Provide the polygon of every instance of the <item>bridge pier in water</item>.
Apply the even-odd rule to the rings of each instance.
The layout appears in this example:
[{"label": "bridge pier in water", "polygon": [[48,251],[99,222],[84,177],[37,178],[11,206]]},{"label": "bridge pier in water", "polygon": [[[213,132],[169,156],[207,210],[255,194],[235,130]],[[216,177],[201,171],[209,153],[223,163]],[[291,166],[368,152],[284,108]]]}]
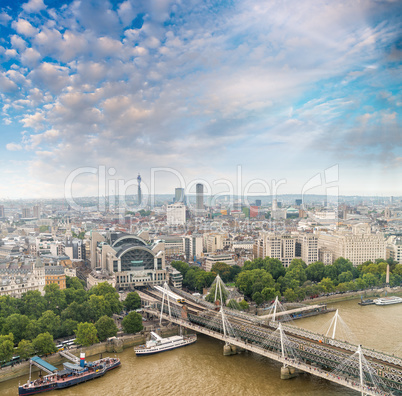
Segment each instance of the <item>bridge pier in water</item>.
[{"label": "bridge pier in water", "polygon": [[281,379],[285,380],[290,379],[295,377],[299,374],[299,370],[296,369],[296,368],[289,366],[282,366],[281,369],[280,373]]},{"label": "bridge pier in water", "polygon": [[235,345],[225,344],[223,348],[223,354],[224,356],[228,356],[237,354],[237,347]]}]

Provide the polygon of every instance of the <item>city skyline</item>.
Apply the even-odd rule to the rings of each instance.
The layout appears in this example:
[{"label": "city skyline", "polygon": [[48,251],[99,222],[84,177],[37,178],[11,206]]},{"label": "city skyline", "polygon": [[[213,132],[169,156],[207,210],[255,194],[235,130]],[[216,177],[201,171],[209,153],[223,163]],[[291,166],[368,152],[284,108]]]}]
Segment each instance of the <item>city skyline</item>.
[{"label": "city skyline", "polygon": [[[85,1],[31,0],[1,3],[0,12],[0,87],[2,143],[0,153],[2,174],[0,198],[41,197],[64,197],[66,180],[76,169],[106,167],[108,180],[134,180],[140,172],[144,188],[150,184],[152,168],[173,168],[189,183],[204,180],[213,186],[214,181],[226,180],[235,186],[238,180],[238,165],[242,167],[242,188],[251,180],[285,180],[277,194],[296,194],[319,173],[322,181],[308,192],[312,194],[325,194],[328,184],[325,171],[337,166],[337,177],[330,182],[339,189],[339,195],[400,196],[402,192],[397,182],[402,167],[400,111],[401,107],[401,3],[396,1],[341,1],[322,5],[312,1],[271,3],[260,1],[209,2],[149,1]],[[98,190],[97,175],[88,173],[75,179],[74,196],[95,196]],[[173,175],[158,178],[156,194],[170,193],[174,187],[182,187]]]}]

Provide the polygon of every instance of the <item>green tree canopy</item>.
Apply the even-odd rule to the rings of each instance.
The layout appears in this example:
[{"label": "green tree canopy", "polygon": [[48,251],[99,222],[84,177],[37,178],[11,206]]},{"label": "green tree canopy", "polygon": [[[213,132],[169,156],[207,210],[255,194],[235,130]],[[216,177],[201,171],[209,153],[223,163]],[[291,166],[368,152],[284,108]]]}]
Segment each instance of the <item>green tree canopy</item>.
[{"label": "green tree canopy", "polygon": [[323,278],[319,284],[318,285],[320,288],[322,292],[327,293],[333,292],[335,290],[335,286],[333,281],[329,278]]},{"label": "green tree canopy", "polygon": [[341,283],[343,283],[351,281],[353,278],[353,273],[350,271],[346,271],[339,274],[338,278],[338,282]]},{"label": "green tree canopy", "polygon": [[229,301],[227,305],[228,308],[236,310],[241,310],[241,306],[240,305],[236,300],[232,299],[230,300]]},{"label": "green tree canopy", "polygon": [[58,337],[60,334],[60,329],[61,325],[60,316],[55,314],[53,311],[49,310],[44,312],[37,322],[41,333],[45,333],[46,332],[50,333],[54,337]]},{"label": "green tree canopy", "polygon": [[306,273],[307,279],[315,282],[319,282],[324,278],[325,270],[325,266],[322,262],[318,261],[313,263],[312,263],[307,267],[305,271]]},{"label": "green tree canopy", "polygon": [[181,261],[172,261],[171,264],[171,266],[180,272],[184,278],[187,272],[190,268],[189,264],[185,262]]},{"label": "green tree canopy", "polygon": [[196,286],[197,274],[202,271],[199,267],[191,267],[186,273],[183,280],[183,285],[187,287],[192,290],[196,290]]},{"label": "green tree canopy", "polygon": [[94,322],[98,320],[102,315],[111,316],[112,314],[112,310],[110,304],[103,295],[96,295],[94,294],[90,296],[89,303],[90,310],[91,314],[90,319],[94,321]]},{"label": "green tree canopy", "polygon": [[241,309],[241,310],[245,311],[249,309],[249,304],[243,299],[239,304],[239,305]]},{"label": "green tree canopy", "polygon": [[[215,296],[216,286],[216,282],[210,289],[209,293],[208,294],[205,298],[207,302],[214,303],[215,301]],[[227,290],[222,285],[221,289],[222,293],[222,304],[225,304],[229,294]],[[217,300],[220,300],[220,290],[218,287],[217,294]]]},{"label": "green tree canopy", "polygon": [[78,323],[78,322],[72,319],[67,319],[63,321],[62,322],[60,332],[61,336],[65,337],[66,336],[70,336],[74,334],[77,329]]},{"label": "green tree canopy", "polygon": [[285,268],[280,260],[275,258],[270,258],[268,257],[264,259],[264,261],[266,268],[265,268],[272,276],[276,281],[280,276],[284,276],[286,272]]},{"label": "green tree canopy", "polygon": [[137,292],[129,292],[127,295],[127,296],[123,303],[127,311],[135,310],[141,307],[141,299]]},{"label": "green tree canopy", "polygon": [[196,276],[195,289],[199,291],[200,292],[202,292],[204,288],[206,288],[210,287],[214,280],[216,276],[216,274],[212,272],[200,271],[199,271]]},{"label": "green tree canopy", "polygon": [[379,285],[379,277],[372,273],[365,273],[362,278],[365,283],[369,286],[372,287],[377,285],[378,283]]},{"label": "green tree canopy", "polygon": [[264,297],[262,296],[261,292],[258,291],[256,292],[252,295],[252,299],[257,305],[257,306],[261,305],[264,301]]},{"label": "green tree canopy", "polygon": [[394,275],[398,275],[402,276],[402,264],[397,264],[394,269],[393,272]]},{"label": "green tree canopy", "polygon": [[21,303],[21,310],[20,308],[21,313],[26,315],[32,319],[38,319],[42,315],[44,311],[46,311],[47,302],[38,290],[33,290],[27,292],[23,294],[20,301]]},{"label": "green tree canopy", "polygon": [[53,340],[53,336],[50,333],[46,332],[44,333],[40,333],[33,341],[33,346],[37,354],[39,354],[39,355],[52,353],[57,351],[57,350],[56,346]]},{"label": "green tree canopy", "polygon": [[274,300],[277,296],[280,297],[280,293],[274,288],[265,287],[262,291],[261,293],[264,299],[264,301],[269,301]]},{"label": "green tree canopy", "polygon": [[9,334],[0,336],[0,361],[9,361],[12,357],[14,353],[14,337],[12,333]]},{"label": "green tree canopy", "polygon": [[122,322],[122,326],[125,333],[129,333],[131,334],[136,333],[142,330],[143,329],[142,316],[139,314],[135,312],[131,312],[126,316],[125,316]]},{"label": "green tree canopy", "polygon": [[13,314],[7,317],[3,326],[3,332],[7,334],[12,333],[14,337],[14,342],[17,343],[24,338],[26,338],[26,330],[28,325],[30,321],[26,315],[17,314]]},{"label": "green tree canopy", "polygon": [[297,293],[292,289],[289,288],[285,290],[284,294],[284,298],[289,302],[293,302],[297,300],[298,298]]},{"label": "green tree canopy", "polygon": [[66,288],[68,289],[70,288],[78,290],[84,290],[85,288],[85,282],[77,277],[70,277],[66,276]]},{"label": "green tree canopy", "polygon": [[35,352],[34,347],[31,341],[23,339],[19,342],[17,352],[21,359],[27,359],[33,356]]},{"label": "green tree canopy", "polygon": [[60,314],[62,310],[66,308],[67,304],[64,292],[60,290],[59,285],[55,284],[49,284],[44,287],[45,293],[45,298],[47,305],[46,309],[50,309],[57,314]]},{"label": "green tree canopy", "polygon": [[235,281],[235,280],[237,276],[242,270],[242,268],[241,267],[237,265],[232,265],[234,266],[230,266],[230,274],[229,281],[231,282]]},{"label": "green tree canopy", "polygon": [[17,299],[12,297],[8,295],[4,296],[0,296],[0,316],[6,318],[9,316],[13,314],[20,313],[20,312],[17,305]]},{"label": "green tree canopy", "polygon": [[79,345],[88,346],[92,345],[99,342],[97,335],[97,329],[93,323],[84,322],[78,324],[77,327],[76,335],[76,339],[75,343]]},{"label": "green tree canopy", "polygon": [[112,285],[107,282],[103,282],[93,287],[89,290],[89,293],[92,294],[99,296],[105,296],[110,293],[113,294],[117,294],[117,298],[118,296],[118,294],[116,290]]},{"label": "green tree canopy", "polygon": [[211,272],[215,272],[217,275],[218,273],[222,280],[222,281],[226,283],[226,282],[230,281],[231,273],[231,266],[226,263],[221,262],[217,262],[212,266],[211,271]]},{"label": "green tree canopy", "polygon": [[261,292],[265,287],[274,287],[275,283],[273,279],[272,275],[265,270],[261,269],[253,269],[255,270],[243,271],[237,275],[236,282],[236,287],[247,296],[250,297],[257,292]]},{"label": "green tree canopy", "polygon": [[25,332],[25,338],[29,340],[33,340],[34,339],[41,333],[39,323],[38,325],[38,320],[33,319],[32,321],[31,319],[27,326]]},{"label": "green tree canopy", "polygon": [[116,336],[118,329],[113,319],[105,315],[104,315],[96,322],[95,326],[97,330],[98,337],[100,341],[103,341],[110,337]]}]

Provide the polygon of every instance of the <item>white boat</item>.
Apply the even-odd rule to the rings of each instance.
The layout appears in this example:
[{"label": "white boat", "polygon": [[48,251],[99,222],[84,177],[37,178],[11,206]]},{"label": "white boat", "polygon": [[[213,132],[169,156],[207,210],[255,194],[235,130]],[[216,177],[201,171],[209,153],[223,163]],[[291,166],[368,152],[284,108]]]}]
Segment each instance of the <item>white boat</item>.
[{"label": "white boat", "polygon": [[373,300],[376,305],[388,305],[393,304],[402,303],[402,298],[397,296],[388,296],[390,297],[384,297]]},{"label": "white boat", "polygon": [[134,348],[134,350],[137,356],[142,355],[148,355],[162,352],[181,347],[189,345],[197,341],[197,336],[195,335],[182,336],[182,335],[175,336],[164,338],[160,337],[157,333],[151,332],[151,340],[147,341],[145,345],[141,345]]}]

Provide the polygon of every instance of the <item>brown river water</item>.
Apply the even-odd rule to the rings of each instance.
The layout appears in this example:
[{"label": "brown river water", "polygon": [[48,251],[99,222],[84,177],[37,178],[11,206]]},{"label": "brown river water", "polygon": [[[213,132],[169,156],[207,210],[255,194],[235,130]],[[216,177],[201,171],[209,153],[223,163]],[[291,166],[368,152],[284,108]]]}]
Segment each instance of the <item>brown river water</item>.
[{"label": "brown river water", "polygon": [[[67,389],[44,393],[49,396],[104,396],[108,395],[119,396],[140,396],[144,395],[161,396],[210,396],[241,395],[260,396],[304,395],[313,396],[358,395],[358,393],[308,374],[302,374],[290,380],[280,380],[280,364],[246,351],[234,356],[223,356],[223,344],[215,339],[200,335],[197,342],[190,346],[151,356],[136,357],[131,347],[119,355],[123,366],[108,373],[102,378]],[[363,347],[375,349],[402,357],[402,304],[387,306],[370,306],[360,307],[357,300],[332,304],[331,306],[339,309],[341,320],[338,321],[336,338],[361,343]],[[329,326],[334,313],[329,313],[324,315],[297,320],[294,324],[309,330],[322,330]],[[18,383],[27,381],[28,373],[25,377],[0,383],[0,396],[18,396]],[[350,331],[355,335],[350,338]]]}]

